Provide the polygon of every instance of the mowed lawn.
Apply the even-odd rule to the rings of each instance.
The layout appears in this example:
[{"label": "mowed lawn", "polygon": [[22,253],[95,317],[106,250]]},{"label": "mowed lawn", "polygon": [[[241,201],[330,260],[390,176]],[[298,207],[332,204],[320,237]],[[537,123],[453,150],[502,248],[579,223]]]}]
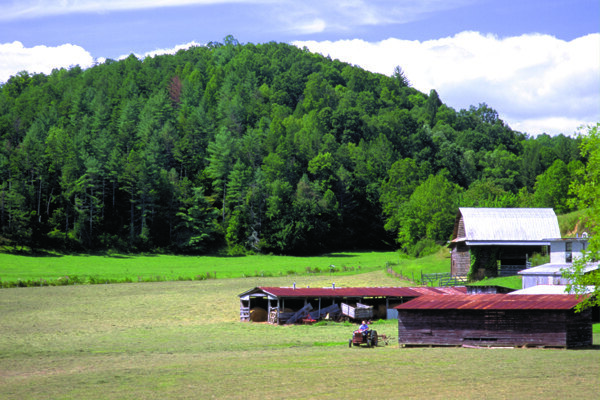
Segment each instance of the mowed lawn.
[{"label": "mowed lawn", "polygon": [[[600,382],[600,347],[596,333],[594,350],[525,349],[399,348],[396,344],[375,348],[348,348],[348,340],[355,326],[345,323],[316,326],[272,326],[267,323],[239,323],[239,293],[256,286],[289,286],[293,279],[298,286],[330,286],[334,278],[336,286],[385,286],[406,284],[379,271],[350,276],[309,276],[223,279],[196,281],[14,288],[0,290],[0,399],[346,399],[367,397],[371,399],[570,399],[597,399]],[[372,325],[381,333],[397,337],[396,321],[386,321]]]},{"label": "mowed lawn", "polygon": [[[82,282],[109,280],[123,282],[185,280],[199,280],[209,276],[216,279],[256,276],[260,277],[329,272],[333,269],[337,274],[354,274],[358,271],[365,272],[381,269],[388,263],[393,264],[399,261],[398,252],[348,252],[309,257],[257,255],[240,257],[214,256],[145,255],[69,255],[46,253],[39,256],[29,256],[0,253],[0,282],[37,281],[43,280],[54,281],[68,277],[76,277]],[[449,268],[449,261],[442,263]]]}]

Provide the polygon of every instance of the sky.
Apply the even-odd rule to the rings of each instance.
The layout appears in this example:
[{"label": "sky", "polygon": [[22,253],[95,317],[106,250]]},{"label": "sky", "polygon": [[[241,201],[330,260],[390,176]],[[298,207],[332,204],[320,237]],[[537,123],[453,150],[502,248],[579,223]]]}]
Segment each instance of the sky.
[{"label": "sky", "polygon": [[52,69],[80,65],[83,69],[108,59],[118,60],[132,53],[141,58],[175,51],[189,46],[221,41],[230,34],[242,43],[286,42],[382,74],[391,75],[396,66],[400,66],[413,87],[425,93],[435,89],[443,102],[457,111],[484,103],[498,111],[500,118],[513,129],[535,136],[543,133],[574,135],[584,126],[600,123],[600,0],[293,0],[0,0],[0,84],[22,70],[32,73],[50,73]]}]

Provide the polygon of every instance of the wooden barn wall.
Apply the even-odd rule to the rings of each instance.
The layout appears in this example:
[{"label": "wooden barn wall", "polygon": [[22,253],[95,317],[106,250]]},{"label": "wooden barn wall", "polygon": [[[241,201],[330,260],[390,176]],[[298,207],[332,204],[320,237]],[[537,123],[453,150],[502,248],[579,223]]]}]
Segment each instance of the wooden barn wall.
[{"label": "wooden barn wall", "polygon": [[401,345],[469,345],[498,346],[540,346],[563,347],[585,347],[592,345],[591,314],[587,313],[574,314],[573,311],[537,310],[508,310],[504,311],[484,310],[398,310],[398,340]]},{"label": "wooden barn wall", "polygon": [[466,234],[464,222],[464,217],[461,216],[459,220],[457,230],[456,237],[458,238],[462,238],[466,237]]},{"label": "wooden barn wall", "polygon": [[592,314],[592,309],[589,308],[581,312],[577,313],[571,311],[567,312],[568,317],[567,324],[567,347],[570,348],[584,347],[591,346],[593,341]]},{"label": "wooden barn wall", "polygon": [[470,256],[469,247],[459,242],[452,250],[451,255],[451,274],[454,276],[465,276],[469,273],[470,267]]}]

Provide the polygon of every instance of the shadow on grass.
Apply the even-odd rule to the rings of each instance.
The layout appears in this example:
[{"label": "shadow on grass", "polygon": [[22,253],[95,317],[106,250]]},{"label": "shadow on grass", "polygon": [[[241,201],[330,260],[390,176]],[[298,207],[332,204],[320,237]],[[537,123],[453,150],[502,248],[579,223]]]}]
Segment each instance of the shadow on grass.
[{"label": "shadow on grass", "polygon": [[22,256],[40,258],[46,257],[51,258],[58,258],[63,257],[63,254],[59,254],[42,250],[22,250],[12,249],[2,251],[7,254]]},{"label": "shadow on grass", "polygon": [[353,254],[335,253],[332,253],[328,254],[324,254],[323,257],[340,258],[356,258],[357,256]]}]

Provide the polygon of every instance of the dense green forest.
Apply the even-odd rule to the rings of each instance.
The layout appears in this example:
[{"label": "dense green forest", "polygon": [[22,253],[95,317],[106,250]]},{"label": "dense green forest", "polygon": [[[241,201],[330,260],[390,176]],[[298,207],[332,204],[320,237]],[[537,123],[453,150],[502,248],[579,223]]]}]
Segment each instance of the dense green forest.
[{"label": "dense green forest", "polygon": [[400,67],[387,77],[283,43],[241,44],[229,36],[223,42],[141,60],[132,55],[121,61],[110,60],[85,70],[78,67],[53,71],[50,75],[21,72],[0,86],[0,218],[2,243],[41,248],[87,251],[106,249],[203,253],[226,249],[232,255],[249,251],[282,254],[304,254],[346,249],[399,248],[417,254],[432,243],[449,240],[458,206],[551,207],[560,214],[571,210],[568,188],[586,162],[579,153],[579,138],[543,135],[533,138],[510,129],[486,103],[457,111],[443,104],[435,90],[425,94],[414,89]]}]

